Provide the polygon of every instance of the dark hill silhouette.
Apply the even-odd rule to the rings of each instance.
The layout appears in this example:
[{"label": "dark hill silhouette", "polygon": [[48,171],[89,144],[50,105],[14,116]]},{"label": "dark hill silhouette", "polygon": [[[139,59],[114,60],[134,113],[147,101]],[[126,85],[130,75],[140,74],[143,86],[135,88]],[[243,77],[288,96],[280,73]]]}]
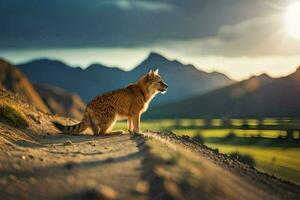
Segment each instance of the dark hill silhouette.
[{"label": "dark hill silhouette", "polygon": [[196,96],[182,101],[166,105],[162,105],[152,109],[151,110],[146,117],[155,118],[227,118],[270,117],[300,117],[300,68],[294,73],[285,77],[274,79],[265,74],[257,77],[252,77],[249,79],[220,89],[201,95]]},{"label": "dark hill silhouette", "polygon": [[219,73],[208,73],[200,71],[191,65],[185,65],[176,60],[172,61],[169,60],[157,53],[151,53],[144,61],[131,71],[127,72],[117,68],[106,67],[99,64],[92,64],[86,69],[77,68],[71,67],[59,61],[55,61],[46,59],[37,60],[27,63],[19,65],[22,71],[28,76],[31,81],[35,82],[44,83],[60,87],[66,90],[77,93],[87,102],[97,95],[101,93],[123,87],[132,82],[136,81],[140,75],[145,73],[154,68],[159,68],[162,77],[168,82],[170,89],[166,95],[156,99],[156,102],[165,102],[171,100],[178,100],[207,92],[233,83],[234,82],[223,74]]}]

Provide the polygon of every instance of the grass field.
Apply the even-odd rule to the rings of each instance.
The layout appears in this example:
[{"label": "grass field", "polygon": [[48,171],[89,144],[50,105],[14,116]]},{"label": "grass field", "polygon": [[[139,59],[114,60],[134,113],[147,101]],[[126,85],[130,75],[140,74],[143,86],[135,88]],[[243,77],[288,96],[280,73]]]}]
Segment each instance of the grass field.
[{"label": "grass field", "polygon": [[[281,135],[282,136],[286,136],[286,131],[278,130],[251,130],[229,129],[219,129],[218,127],[222,125],[222,120],[214,119],[210,121],[211,129],[205,129],[201,128],[206,124],[205,120],[199,119],[190,119],[172,120],[166,119],[164,120],[143,120],[141,127],[142,130],[149,130],[170,132],[171,131],[179,135],[188,135],[192,137],[199,135],[203,138],[204,143],[210,147],[217,148],[220,152],[228,154],[236,152],[243,155],[251,156],[255,163],[255,167],[259,170],[267,173],[295,183],[300,185],[300,143],[296,148],[295,146],[291,147],[285,146],[283,147],[263,145],[251,145],[237,144],[211,143],[210,141],[215,138],[225,138],[229,133],[233,133],[238,138],[256,137],[258,136],[262,138],[276,138]],[[294,123],[298,124],[300,122],[286,119],[281,120],[273,119],[265,119],[261,120],[253,119],[244,120],[238,119],[234,119],[230,122],[236,126],[241,126],[246,120],[247,126],[257,127],[261,122],[265,125],[272,125],[289,124]],[[120,129],[127,130],[127,126],[126,122],[120,122],[115,125],[115,130]]]},{"label": "grass field", "polygon": [[206,145],[212,148],[216,148],[223,153],[227,153],[238,152],[243,155],[250,155],[254,159],[255,163],[255,167],[259,170],[267,173],[298,184],[300,186],[300,160],[298,159],[300,155],[300,148],[291,148],[269,147],[261,147],[241,146],[225,145],[206,143]]}]

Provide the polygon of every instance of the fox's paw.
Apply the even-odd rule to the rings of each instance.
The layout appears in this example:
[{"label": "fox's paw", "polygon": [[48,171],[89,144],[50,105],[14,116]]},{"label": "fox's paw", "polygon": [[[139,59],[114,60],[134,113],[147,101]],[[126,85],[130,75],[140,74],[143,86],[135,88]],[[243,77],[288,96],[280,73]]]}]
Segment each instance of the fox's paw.
[{"label": "fox's paw", "polygon": [[139,131],[134,131],[132,134],[135,136],[140,136],[141,134],[141,132]]}]

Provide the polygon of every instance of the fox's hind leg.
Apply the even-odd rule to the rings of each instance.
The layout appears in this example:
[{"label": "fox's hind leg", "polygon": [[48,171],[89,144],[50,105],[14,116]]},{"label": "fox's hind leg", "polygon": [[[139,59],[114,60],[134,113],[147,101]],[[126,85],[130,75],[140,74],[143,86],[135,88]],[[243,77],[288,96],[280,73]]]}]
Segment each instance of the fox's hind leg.
[{"label": "fox's hind leg", "polygon": [[[123,131],[117,131],[111,132],[111,131],[117,120],[117,114],[116,116],[115,112],[108,112],[108,110],[104,110],[106,111],[101,113],[101,112],[96,115],[96,120],[92,121],[94,125],[92,125],[94,134],[106,135],[107,134],[121,134],[125,132]],[[100,132],[99,130],[100,128]]]},{"label": "fox's hind leg", "polygon": [[101,123],[100,128],[100,134],[102,135],[106,135],[107,133],[111,133],[111,130],[116,122],[116,120],[112,120],[114,121],[110,121],[105,123]]},{"label": "fox's hind leg", "polygon": [[115,119],[111,120],[113,121],[109,121],[105,123],[101,123],[100,128],[100,135],[117,135],[125,133],[123,130],[121,130],[111,131],[115,124],[117,120]]},{"label": "fox's hind leg", "polygon": [[92,118],[91,114],[90,113],[88,116],[89,125],[92,130],[94,135],[97,135],[99,132],[99,128],[98,124],[96,120]]},{"label": "fox's hind leg", "polygon": [[91,123],[91,127],[94,135],[97,135],[99,132],[99,128],[97,124],[93,123]]},{"label": "fox's hind leg", "polygon": [[116,122],[117,118],[116,119],[116,114],[113,112],[106,112],[101,116],[99,116],[98,123],[99,129],[100,127],[100,132],[98,132],[102,135],[104,135],[110,132]]}]

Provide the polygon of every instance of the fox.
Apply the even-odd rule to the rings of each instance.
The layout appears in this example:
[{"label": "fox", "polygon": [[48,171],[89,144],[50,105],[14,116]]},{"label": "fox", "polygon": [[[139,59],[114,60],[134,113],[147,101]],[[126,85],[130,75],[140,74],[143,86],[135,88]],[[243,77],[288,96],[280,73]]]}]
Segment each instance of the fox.
[{"label": "fox", "polygon": [[124,133],[124,131],[118,131],[112,132],[111,130],[117,121],[127,119],[127,126],[129,133],[140,134],[140,122],[142,114],[147,111],[149,104],[154,97],[159,93],[163,94],[167,92],[168,85],[161,77],[159,74],[158,69],[154,70],[151,70],[147,73],[143,75],[134,83],[130,84],[126,87],[99,95],[90,101],[87,105],[82,118],[81,122],[69,126],[61,124],[57,122],[52,122],[57,129],[63,133],[72,134],[80,133],[88,128],[91,128],[94,135],[105,135],[118,132]]}]

